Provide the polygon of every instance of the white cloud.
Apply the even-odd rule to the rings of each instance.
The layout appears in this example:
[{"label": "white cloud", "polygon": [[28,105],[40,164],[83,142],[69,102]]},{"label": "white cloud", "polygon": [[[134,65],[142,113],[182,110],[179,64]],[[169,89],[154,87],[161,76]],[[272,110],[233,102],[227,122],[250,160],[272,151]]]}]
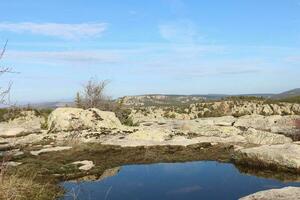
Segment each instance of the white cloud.
[{"label": "white cloud", "polygon": [[101,36],[103,32],[107,29],[107,23],[92,23],[70,24],[48,23],[34,23],[30,22],[18,23],[12,23],[2,22],[0,25],[0,31],[6,31],[18,33],[29,33],[39,35],[56,37],[64,39],[77,40],[86,38],[93,37]]}]

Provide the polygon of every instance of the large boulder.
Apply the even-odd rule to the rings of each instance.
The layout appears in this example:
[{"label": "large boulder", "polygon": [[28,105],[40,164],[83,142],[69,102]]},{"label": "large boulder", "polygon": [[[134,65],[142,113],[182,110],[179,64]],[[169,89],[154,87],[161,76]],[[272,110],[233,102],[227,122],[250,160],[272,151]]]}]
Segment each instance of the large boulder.
[{"label": "large boulder", "polygon": [[120,120],[114,115],[116,114],[112,112],[102,111],[95,108],[86,110],[78,108],[58,108],[51,113],[48,118],[48,126],[50,132],[69,131],[85,130],[98,131],[105,129],[109,129],[118,128],[122,126]]},{"label": "large boulder", "polygon": [[258,166],[273,167],[286,170],[291,170],[295,172],[299,172],[300,168],[300,145],[298,144],[292,143],[290,144],[267,145],[261,145],[263,146],[242,149],[238,151],[234,158],[237,163]]},{"label": "large boulder", "polygon": [[245,197],[238,199],[241,200],[300,200],[300,187],[284,187],[286,188],[276,189],[272,189],[258,192]]}]

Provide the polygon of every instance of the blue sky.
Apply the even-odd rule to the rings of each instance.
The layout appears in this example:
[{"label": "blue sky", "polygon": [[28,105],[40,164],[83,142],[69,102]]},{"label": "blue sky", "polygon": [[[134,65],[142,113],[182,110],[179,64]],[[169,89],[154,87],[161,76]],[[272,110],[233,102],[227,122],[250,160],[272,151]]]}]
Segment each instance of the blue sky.
[{"label": "blue sky", "polygon": [[50,101],[73,98],[76,91],[91,77],[111,80],[107,93],[114,97],[148,93],[193,94],[222,93],[234,94],[241,93],[275,93],[300,87],[300,0],[229,0],[225,1],[215,0],[154,0],[150,1],[132,0],[112,0],[108,1],[94,0],[21,0],[2,0],[1,4],[0,27],[0,42],[4,43],[7,38],[9,42],[6,53],[1,66],[11,66],[19,73],[1,76],[0,85],[5,86],[9,80],[13,82],[11,97],[13,101],[22,102]]}]

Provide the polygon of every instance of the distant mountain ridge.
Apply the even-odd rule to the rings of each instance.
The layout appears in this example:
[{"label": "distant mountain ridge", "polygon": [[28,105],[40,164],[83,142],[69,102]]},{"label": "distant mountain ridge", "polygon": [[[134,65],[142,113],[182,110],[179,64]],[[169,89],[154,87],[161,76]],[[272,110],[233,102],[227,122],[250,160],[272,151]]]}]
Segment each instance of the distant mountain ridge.
[{"label": "distant mountain ridge", "polygon": [[[277,94],[268,93],[256,94],[238,94],[234,95],[222,94],[193,94],[189,95],[171,94],[148,94],[140,95],[126,96],[118,98],[114,101],[122,102],[126,105],[165,105],[170,103],[175,104],[191,103],[208,100],[219,100],[223,98],[234,96],[240,96],[261,97],[273,99],[283,99],[295,97],[300,97],[300,87],[295,89],[291,90]],[[28,104],[23,104],[24,107],[28,105],[35,108],[55,108],[67,106],[74,106],[73,100],[67,100],[63,101],[44,102]]]},{"label": "distant mountain ridge", "polygon": [[300,88],[296,88],[296,89],[291,90],[278,94],[272,96],[272,99],[283,99],[287,98],[300,96]]}]

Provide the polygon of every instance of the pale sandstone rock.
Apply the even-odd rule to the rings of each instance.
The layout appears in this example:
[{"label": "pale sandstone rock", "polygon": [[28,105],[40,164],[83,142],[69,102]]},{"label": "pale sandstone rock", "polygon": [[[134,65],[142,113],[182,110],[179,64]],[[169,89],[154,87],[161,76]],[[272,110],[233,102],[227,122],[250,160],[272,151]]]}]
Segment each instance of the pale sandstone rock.
[{"label": "pale sandstone rock", "polygon": [[148,141],[161,142],[166,140],[170,137],[171,133],[170,131],[165,129],[159,128],[153,128],[149,129],[146,129],[140,130],[128,135],[127,138],[127,139],[134,140],[143,140]]},{"label": "pale sandstone rock", "polygon": [[6,162],[2,165],[6,166],[11,167],[16,167],[22,164],[23,163],[19,162],[9,161],[10,162]]},{"label": "pale sandstone rock", "polygon": [[44,123],[45,119],[41,117],[35,115],[34,111],[24,111],[20,113],[20,116],[14,119],[7,122],[1,122],[0,125],[0,137],[16,137],[32,133],[40,132],[41,130],[41,124]]},{"label": "pale sandstone rock", "polygon": [[93,109],[84,110],[79,108],[58,108],[51,113],[48,119],[48,125],[51,132],[66,131],[80,130],[84,130],[89,129],[87,130],[97,131],[103,128],[118,128],[122,127],[121,123],[114,113],[112,112],[101,111],[98,109],[93,108]]},{"label": "pale sandstone rock", "polygon": [[267,117],[261,115],[257,115],[255,114],[253,115],[246,115],[238,118],[236,122],[234,124],[235,127],[249,128],[253,128],[261,130],[267,130],[271,129],[271,125],[272,126],[276,123],[274,122],[278,120],[282,117],[278,115]]},{"label": "pale sandstone rock", "polygon": [[239,150],[237,155],[236,158],[237,162],[240,159],[245,159],[256,160],[257,162],[261,162],[267,165],[275,165],[284,168],[294,169],[299,170],[300,168],[300,145],[292,143],[290,144],[266,145],[258,146],[260,147],[247,148]]},{"label": "pale sandstone rock", "polygon": [[238,128],[229,126],[197,126],[192,129],[191,130],[192,133],[198,136],[215,137],[219,137],[224,138],[228,137],[235,136],[239,135],[241,132]]},{"label": "pale sandstone rock", "polygon": [[35,133],[26,135],[25,136],[21,136],[12,138],[6,138],[2,140],[6,142],[7,142],[8,145],[12,147],[16,146],[17,145],[21,145],[21,146],[29,144],[37,143],[41,141],[45,138],[46,134],[46,131],[42,131],[42,133],[38,134]]},{"label": "pale sandstone rock", "polygon": [[79,169],[85,171],[87,171],[91,169],[95,166],[93,162],[93,161],[84,160],[82,161],[78,161],[71,163],[75,165],[80,165]]},{"label": "pale sandstone rock", "polygon": [[42,153],[53,152],[67,150],[71,149],[73,147],[63,146],[60,146],[56,147],[52,147],[43,149],[36,151],[32,151],[30,152],[31,154],[36,156]]},{"label": "pale sandstone rock", "polygon": [[253,128],[259,130],[265,130],[270,131],[274,133],[285,133],[290,134],[296,132],[297,130],[295,126],[295,120],[300,119],[299,115],[282,116],[276,115],[271,116],[253,115],[248,115],[238,118],[234,124],[235,127],[238,127],[246,129],[249,128]]},{"label": "pale sandstone rock", "polygon": [[217,117],[205,118],[200,118],[196,120],[195,121],[201,125],[209,125],[226,126],[232,126],[237,119],[238,118],[236,118],[232,116],[225,116],[221,117]]},{"label": "pale sandstone rock", "polygon": [[300,200],[300,187],[283,187],[285,188],[277,189],[272,189],[258,192],[242,198],[239,199],[242,200]]},{"label": "pale sandstone rock", "polygon": [[291,143],[292,141],[292,139],[283,135],[271,133],[270,132],[262,131],[251,128],[250,128],[246,131],[241,133],[241,135],[245,137],[247,142],[249,143],[265,145],[263,144],[278,144]]}]

